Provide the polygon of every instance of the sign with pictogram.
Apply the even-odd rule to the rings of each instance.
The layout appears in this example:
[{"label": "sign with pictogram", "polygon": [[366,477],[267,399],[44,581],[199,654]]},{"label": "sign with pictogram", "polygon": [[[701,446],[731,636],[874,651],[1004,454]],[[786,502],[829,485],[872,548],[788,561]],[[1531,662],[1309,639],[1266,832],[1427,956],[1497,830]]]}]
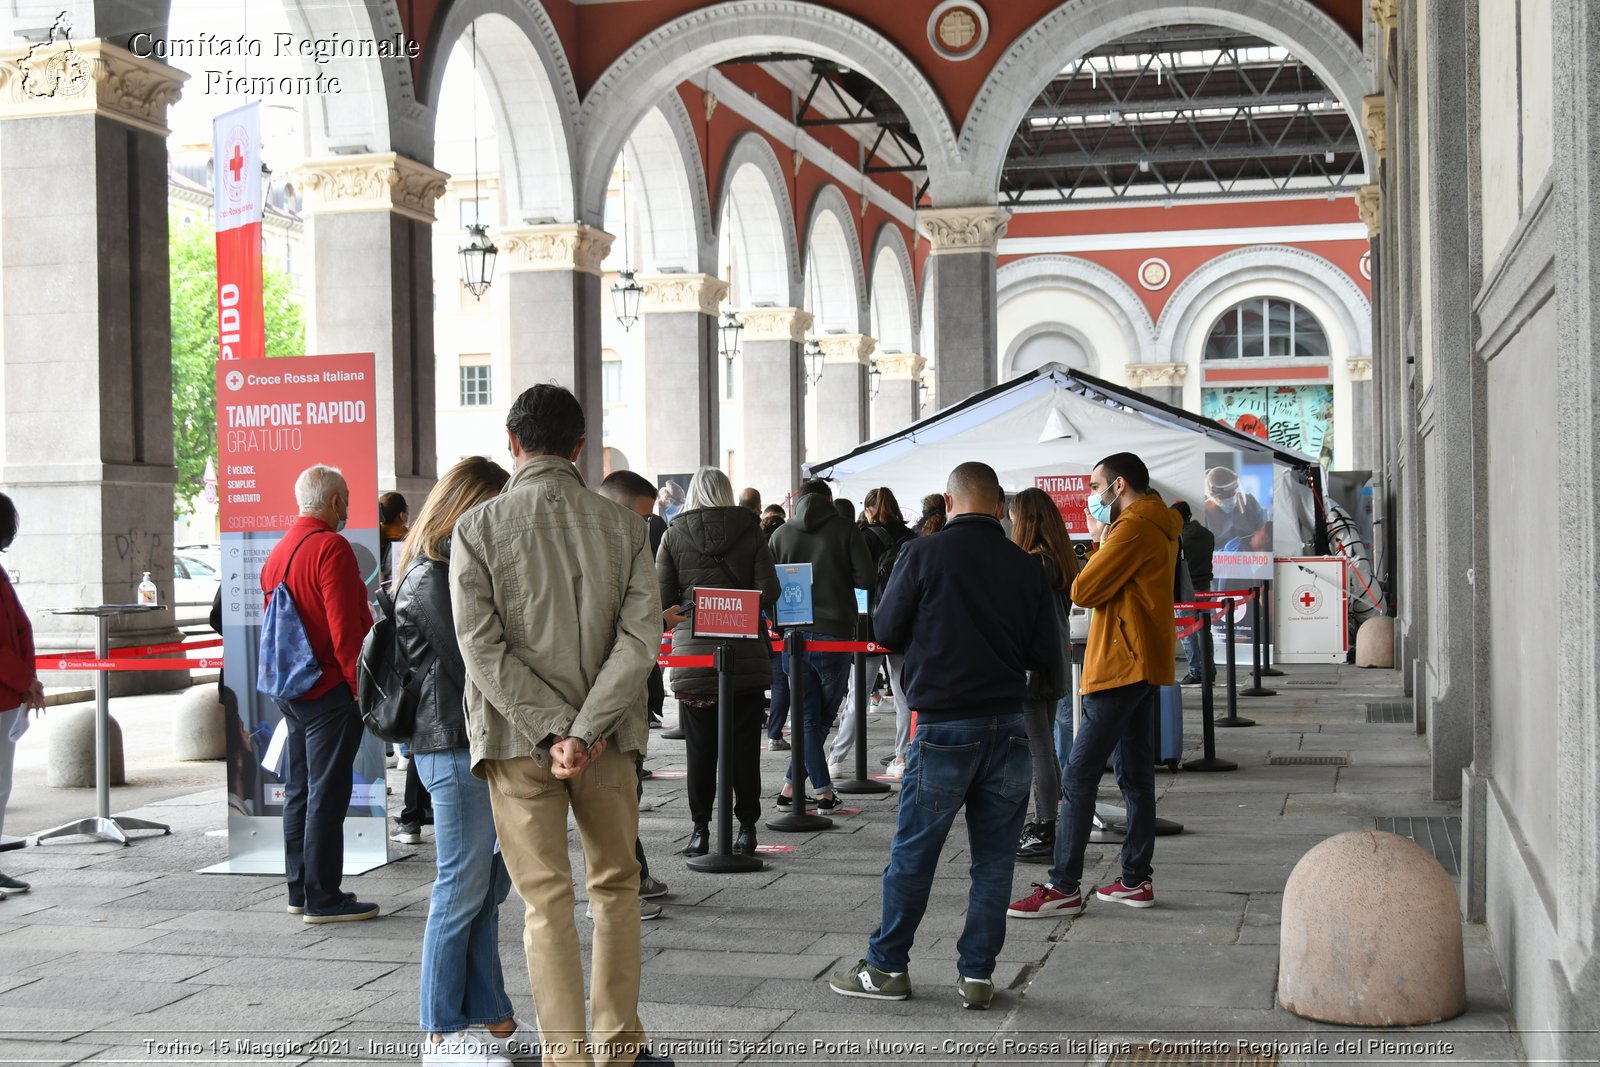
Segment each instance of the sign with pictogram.
[{"label": "sign with pictogram", "polygon": [[780,591],[776,612],[776,624],[781,627],[810,625],[814,622],[813,607],[813,584],[812,565],[808,563],[778,565],[777,569]]},{"label": "sign with pictogram", "polygon": [[697,587],[694,591],[694,610],[691,622],[691,632],[695,638],[761,638],[761,597],[759,591]]}]

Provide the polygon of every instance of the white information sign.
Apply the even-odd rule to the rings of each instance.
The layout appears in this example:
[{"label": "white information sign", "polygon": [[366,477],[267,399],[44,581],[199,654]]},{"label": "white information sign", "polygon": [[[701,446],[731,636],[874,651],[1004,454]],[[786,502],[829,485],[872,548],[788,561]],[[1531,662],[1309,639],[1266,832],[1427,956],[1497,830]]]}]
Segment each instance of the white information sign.
[{"label": "white information sign", "polygon": [[1348,648],[1348,598],[1346,582],[1346,557],[1278,557],[1275,561],[1276,576],[1273,585],[1272,622],[1275,633],[1274,660],[1281,663],[1341,663],[1346,661]]}]

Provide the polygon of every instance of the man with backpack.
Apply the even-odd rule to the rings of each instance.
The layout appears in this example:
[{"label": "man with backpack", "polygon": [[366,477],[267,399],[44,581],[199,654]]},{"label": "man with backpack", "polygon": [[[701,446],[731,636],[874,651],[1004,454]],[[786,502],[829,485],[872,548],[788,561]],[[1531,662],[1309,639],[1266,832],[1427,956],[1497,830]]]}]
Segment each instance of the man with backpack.
[{"label": "man with backpack", "polygon": [[[349,489],[339,469],[318,464],[300,473],[294,488],[300,516],[265,560],[259,579],[270,609],[263,626],[263,661],[289,658],[296,647],[307,659],[298,673],[314,678],[303,691],[275,697],[287,725],[287,777],[283,815],[289,912],[312,924],[366,920],[379,915],[379,905],[358,901],[341,890],[344,843],[343,823],[351,800],[354,761],[364,731],[356,703],[359,655],[372,621],[367,589],[351,546],[340,534],[349,516]],[[301,632],[295,634],[293,623],[272,624],[297,615]],[[293,601],[285,613],[281,586]]]}]

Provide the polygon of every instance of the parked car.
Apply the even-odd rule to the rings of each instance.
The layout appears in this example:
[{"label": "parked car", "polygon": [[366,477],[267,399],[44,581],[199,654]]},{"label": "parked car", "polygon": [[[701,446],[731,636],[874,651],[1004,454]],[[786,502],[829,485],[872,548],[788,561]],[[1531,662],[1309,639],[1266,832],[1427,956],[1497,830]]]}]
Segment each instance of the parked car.
[{"label": "parked car", "polygon": [[208,613],[220,583],[220,575],[214,566],[199,556],[178,550],[174,556],[174,599],[177,606],[203,606]]}]

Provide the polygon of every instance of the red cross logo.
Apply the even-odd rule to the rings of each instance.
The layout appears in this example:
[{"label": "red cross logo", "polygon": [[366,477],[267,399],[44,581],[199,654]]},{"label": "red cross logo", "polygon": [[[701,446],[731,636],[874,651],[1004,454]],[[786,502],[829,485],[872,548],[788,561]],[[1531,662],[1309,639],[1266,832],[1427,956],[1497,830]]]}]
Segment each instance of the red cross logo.
[{"label": "red cross logo", "polygon": [[1295,589],[1292,594],[1294,606],[1300,614],[1309,615],[1318,610],[1322,604],[1322,595],[1313,586],[1305,585]]},{"label": "red cross logo", "polygon": [[231,172],[234,183],[242,181],[242,173],[244,165],[244,158],[242,153],[241,146],[236,143],[234,146],[234,152],[232,158],[228,163],[228,167]]},{"label": "red cross logo", "polygon": [[1300,603],[1309,610],[1316,602],[1316,597],[1308,591],[1300,596]]}]

